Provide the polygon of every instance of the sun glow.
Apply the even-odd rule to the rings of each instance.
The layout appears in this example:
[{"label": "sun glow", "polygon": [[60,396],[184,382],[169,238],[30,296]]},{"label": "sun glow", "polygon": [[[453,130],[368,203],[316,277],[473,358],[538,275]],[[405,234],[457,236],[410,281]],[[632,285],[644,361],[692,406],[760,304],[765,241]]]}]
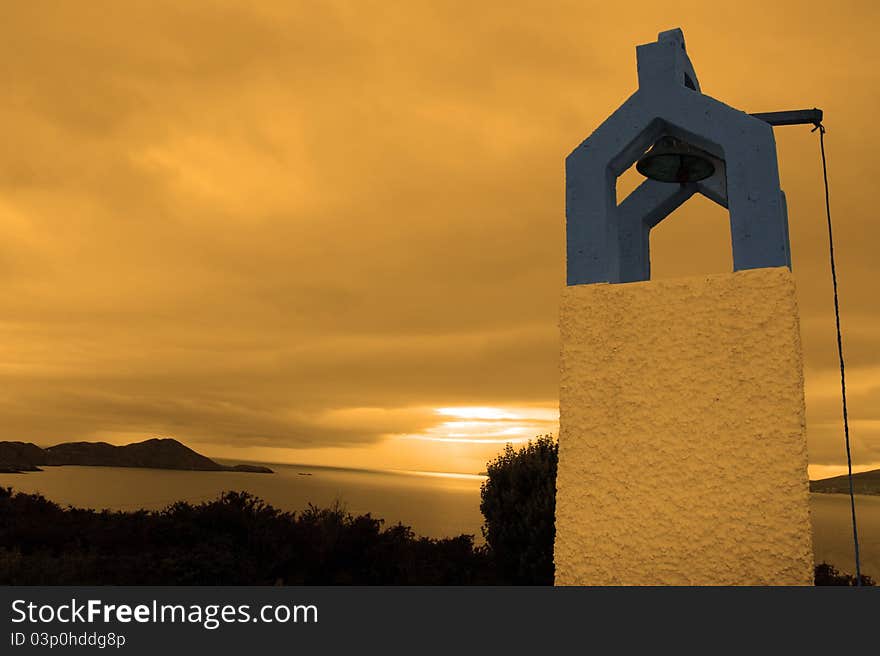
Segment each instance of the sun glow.
[{"label": "sun glow", "polygon": [[421,433],[406,435],[410,439],[437,442],[483,444],[523,443],[540,434],[557,432],[558,420],[558,409],[554,407],[525,407],[519,408],[476,406],[469,407],[445,407],[436,409],[435,413],[441,417],[450,419],[440,422]]},{"label": "sun glow", "polygon": [[449,407],[447,408],[438,408],[435,412],[440,415],[454,417],[461,419],[495,420],[512,419],[517,419],[519,416],[511,412],[499,408],[487,407]]}]

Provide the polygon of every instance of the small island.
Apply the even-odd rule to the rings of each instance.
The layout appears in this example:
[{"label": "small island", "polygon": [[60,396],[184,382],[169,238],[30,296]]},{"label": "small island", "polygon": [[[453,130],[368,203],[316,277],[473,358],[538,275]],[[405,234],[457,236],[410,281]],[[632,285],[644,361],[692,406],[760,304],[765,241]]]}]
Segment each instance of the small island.
[{"label": "small island", "polygon": [[[880,469],[867,471],[853,474],[852,478],[853,490],[854,494],[873,495],[880,495]],[[848,494],[850,490],[848,475],[842,475],[823,479],[810,481],[810,491],[815,493]]]},{"label": "small island", "polygon": [[227,471],[251,473],[274,473],[270,468],[258,465],[239,464],[232,466],[222,465],[171,438],[156,438],[120,446],[102,442],[71,442],[58,444],[44,449],[32,443],[9,441],[0,442],[0,473],[20,473],[41,471],[40,466],[55,466],[72,465],[146,468],[198,471]]}]

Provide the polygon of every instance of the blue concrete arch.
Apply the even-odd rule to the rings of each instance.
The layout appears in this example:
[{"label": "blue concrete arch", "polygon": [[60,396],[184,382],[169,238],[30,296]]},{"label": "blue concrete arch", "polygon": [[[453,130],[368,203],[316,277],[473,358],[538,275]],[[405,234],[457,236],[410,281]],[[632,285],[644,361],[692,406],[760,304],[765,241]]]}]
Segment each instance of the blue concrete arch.
[{"label": "blue concrete arch", "polygon": [[[697,192],[729,210],[734,270],[791,265],[785,197],[780,187],[774,136],[770,125],[701,93],[698,80],[688,57],[680,29],[661,33],[657,42],[637,47],[640,89],[629,98],[566,158],[567,281],[569,285],[602,282],[618,283],[650,279],[649,231]],[[618,205],[615,190],[616,177],[632,165],[659,137],[669,135],[686,141],[716,157],[716,174],[700,183],[682,184],[647,180]]]}]

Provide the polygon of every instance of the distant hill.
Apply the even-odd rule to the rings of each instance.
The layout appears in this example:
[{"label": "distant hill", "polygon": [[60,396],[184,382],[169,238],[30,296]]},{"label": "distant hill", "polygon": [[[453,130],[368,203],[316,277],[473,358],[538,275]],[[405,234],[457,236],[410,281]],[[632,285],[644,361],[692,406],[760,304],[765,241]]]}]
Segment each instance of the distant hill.
[{"label": "distant hill", "polygon": [[34,444],[19,442],[0,442],[0,472],[8,473],[12,472],[39,471],[39,466],[80,465],[169,469],[199,471],[235,471],[255,473],[273,473],[270,468],[253,465],[240,465],[230,466],[222,465],[200,454],[174,439],[155,438],[118,447],[104,442],[69,442],[42,449]]},{"label": "distant hill", "polygon": [[[880,469],[858,473],[853,475],[853,489],[856,494],[876,495],[880,495]],[[810,481],[810,491],[820,493],[849,493],[849,483],[847,475],[843,475],[824,479]]]},{"label": "distant hill", "polygon": [[40,471],[38,465],[47,463],[47,456],[44,450],[31,443],[6,441],[0,443],[0,473],[16,473],[24,471]]}]

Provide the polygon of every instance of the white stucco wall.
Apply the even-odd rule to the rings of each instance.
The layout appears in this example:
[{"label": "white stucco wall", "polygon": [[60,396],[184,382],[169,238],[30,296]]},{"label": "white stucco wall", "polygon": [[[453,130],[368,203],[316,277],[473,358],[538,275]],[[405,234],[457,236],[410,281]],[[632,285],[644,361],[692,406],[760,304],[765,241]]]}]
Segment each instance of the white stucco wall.
[{"label": "white stucco wall", "polygon": [[555,562],[557,585],[785,585],[813,583],[801,349],[794,283],[790,271],[783,267],[671,280],[568,286],[563,293],[560,324],[561,336],[560,446],[557,485]]}]

